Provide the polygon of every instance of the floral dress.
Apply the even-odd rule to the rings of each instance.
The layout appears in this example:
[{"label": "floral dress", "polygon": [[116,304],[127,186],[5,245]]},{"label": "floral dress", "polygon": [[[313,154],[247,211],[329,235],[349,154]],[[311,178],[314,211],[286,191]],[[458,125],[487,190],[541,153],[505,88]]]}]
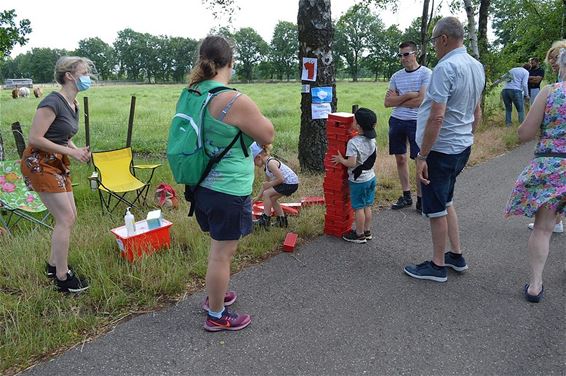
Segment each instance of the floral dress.
[{"label": "floral dress", "polygon": [[529,217],[533,217],[541,206],[547,205],[558,213],[566,214],[566,81],[551,86],[546,103],[544,118],[541,127],[541,134],[535,150],[535,158],[529,163],[518,177],[505,209],[505,216],[522,215]]}]

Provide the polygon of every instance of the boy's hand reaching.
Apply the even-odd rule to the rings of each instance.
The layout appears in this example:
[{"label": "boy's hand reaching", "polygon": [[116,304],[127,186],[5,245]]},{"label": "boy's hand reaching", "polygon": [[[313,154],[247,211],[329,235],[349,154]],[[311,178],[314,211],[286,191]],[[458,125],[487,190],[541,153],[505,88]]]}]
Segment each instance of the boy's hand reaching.
[{"label": "boy's hand reaching", "polygon": [[339,164],[343,164],[344,160],[344,159],[340,152],[338,150],[338,154],[335,155],[331,157],[331,160],[334,164],[335,165]]}]

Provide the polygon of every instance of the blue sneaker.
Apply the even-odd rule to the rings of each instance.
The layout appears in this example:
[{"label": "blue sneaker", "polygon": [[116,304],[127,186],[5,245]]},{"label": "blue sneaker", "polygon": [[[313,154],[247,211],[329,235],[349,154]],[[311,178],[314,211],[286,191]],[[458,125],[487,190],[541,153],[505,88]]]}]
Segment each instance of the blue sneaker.
[{"label": "blue sneaker", "polygon": [[463,256],[459,258],[455,258],[451,252],[446,252],[444,256],[444,262],[446,267],[449,267],[456,271],[461,272],[467,269],[468,269],[468,267],[465,260]]},{"label": "blue sneaker", "polygon": [[446,267],[437,268],[433,266],[431,261],[426,261],[422,263],[415,266],[411,265],[405,267],[404,270],[405,273],[414,278],[421,279],[430,280],[438,282],[447,282],[447,272]]}]

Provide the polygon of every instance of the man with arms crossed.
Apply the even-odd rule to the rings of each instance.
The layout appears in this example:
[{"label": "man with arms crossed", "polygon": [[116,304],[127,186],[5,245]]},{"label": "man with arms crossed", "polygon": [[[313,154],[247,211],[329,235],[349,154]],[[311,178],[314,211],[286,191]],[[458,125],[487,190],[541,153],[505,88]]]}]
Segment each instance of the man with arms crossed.
[{"label": "man with arms crossed", "polygon": [[[411,277],[442,282],[447,280],[446,266],[458,271],[464,271],[468,267],[462,255],[459,236],[458,219],[452,202],[456,178],[467,163],[473,142],[473,132],[481,118],[480,100],[485,81],[484,67],[467,53],[463,45],[464,31],[462,24],[454,17],[444,17],[434,27],[431,39],[439,61],[434,70],[423,102],[418,113],[416,139],[420,149],[417,159],[417,173],[422,183],[422,212],[430,221],[434,254],[432,261],[427,261],[415,266],[411,265],[405,267],[404,271]],[[448,239],[451,244],[451,252],[444,252]]]},{"label": "man with arms crossed", "polygon": [[540,84],[544,77],[544,69],[540,65],[539,59],[537,57],[533,57],[529,59],[530,68],[529,71],[528,86],[529,92],[530,102],[531,106],[540,90]]},{"label": "man with arms crossed", "polygon": [[[422,103],[431,75],[431,70],[424,66],[419,65],[416,58],[416,44],[410,40],[399,44],[399,57],[404,68],[396,72],[391,78],[389,86],[384,103],[385,107],[394,107],[389,122],[389,155],[395,154],[396,164],[403,194],[396,203],[392,205],[392,209],[397,210],[412,205],[409,177],[409,170],[407,156],[407,141],[409,141],[410,149],[410,159],[415,159],[419,149],[415,141],[418,106]],[[417,177],[416,182],[417,200],[416,207],[417,211],[421,211],[421,195],[420,182]]]}]

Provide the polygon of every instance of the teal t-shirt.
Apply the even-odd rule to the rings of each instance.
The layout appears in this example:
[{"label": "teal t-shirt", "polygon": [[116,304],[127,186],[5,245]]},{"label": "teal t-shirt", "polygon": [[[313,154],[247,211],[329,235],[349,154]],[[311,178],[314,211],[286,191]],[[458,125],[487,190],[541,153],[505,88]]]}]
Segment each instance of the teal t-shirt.
[{"label": "teal t-shirt", "polygon": [[[219,192],[237,196],[246,196],[251,194],[254,180],[254,169],[253,158],[250,146],[253,142],[252,138],[243,133],[243,140],[248,152],[248,157],[245,157],[240,141],[237,141],[219,163],[215,165],[209,174],[202,183],[201,186]],[[207,107],[205,111],[204,124],[204,135],[205,149],[210,156],[215,155],[221,152],[226,147],[227,147],[239,131],[239,128],[225,123],[214,118],[209,112]],[[209,80],[199,83],[197,87],[202,91],[207,91],[218,86],[224,86],[220,82]]]}]

